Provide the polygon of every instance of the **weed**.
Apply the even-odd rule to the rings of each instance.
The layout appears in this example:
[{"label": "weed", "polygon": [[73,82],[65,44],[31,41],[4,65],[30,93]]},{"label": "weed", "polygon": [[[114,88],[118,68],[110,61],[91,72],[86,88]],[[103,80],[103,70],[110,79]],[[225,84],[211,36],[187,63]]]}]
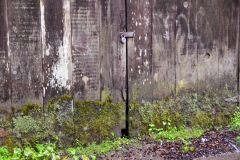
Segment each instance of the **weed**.
[{"label": "weed", "polygon": [[68,148],[67,151],[70,157],[74,158],[72,159],[79,157],[79,155],[83,155],[80,157],[84,158],[83,157],[87,158],[90,157],[93,159],[96,159],[96,157],[95,155],[103,154],[108,152],[111,150],[115,150],[119,149],[120,146],[124,144],[130,144],[135,145],[133,144],[137,142],[135,140],[131,140],[124,138],[116,138],[118,139],[110,140],[105,140],[101,142],[103,143],[98,144],[95,142],[90,143],[87,145],[86,146],[80,145],[74,148]]},{"label": "weed", "polygon": [[182,152],[184,153],[188,151],[188,146],[184,146],[186,145],[182,146]]},{"label": "weed", "polygon": [[15,129],[19,131],[20,132],[25,133],[25,134],[32,131],[38,130],[38,126],[37,123],[32,117],[28,116],[20,116],[16,118],[13,118],[13,122]]},{"label": "weed", "polygon": [[168,127],[172,127],[171,129],[175,127],[178,129],[182,126],[190,127],[199,126],[203,129],[206,129],[212,127],[217,128],[220,126],[225,126],[229,124],[230,118],[234,113],[237,109],[232,104],[228,104],[223,102],[224,98],[228,97],[233,94],[226,86],[221,90],[216,90],[209,88],[198,94],[196,93],[189,93],[178,95],[175,97],[164,97],[151,103],[149,102],[140,103],[135,101],[130,102],[129,107],[129,129],[130,137],[135,137],[139,132],[142,136],[148,134],[149,124],[154,124],[157,128],[161,128],[164,130],[168,130]]},{"label": "weed", "polygon": [[230,128],[234,130],[240,131],[240,113],[239,108],[238,106],[238,111],[234,113],[233,117],[231,119],[230,124]]},{"label": "weed", "polygon": [[195,148],[192,146],[190,146],[189,149],[190,151],[194,151]]},{"label": "weed", "polygon": [[194,127],[190,129],[183,126],[182,126],[178,128],[169,126],[167,131],[162,128],[156,128],[154,124],[150,124],[149,127],[149,134],[151,138],[157,140],[155,139],[160,139],[164,138],[168,140],[180,140],[194,138],[200,137],[203,133],[203,130],[199,127]]},{"label": "weed", "polygon": [[190,151],[194,151],[195,148],[192,146],[191,147],[191,142],[189,142],[184,139],[182,139],[183,144],[181,150],[183,153]]},{"label": "weed", "polygon": [[1,148],[0,146],[0,159],[5,160],[5,159],[9,159],[10,158],[10,154],[6,146],[2,146]]},{"label": "weed", "polygon": [[240,136],[237,136],[236,139],[236,143],[239,147],[240,145]]}]

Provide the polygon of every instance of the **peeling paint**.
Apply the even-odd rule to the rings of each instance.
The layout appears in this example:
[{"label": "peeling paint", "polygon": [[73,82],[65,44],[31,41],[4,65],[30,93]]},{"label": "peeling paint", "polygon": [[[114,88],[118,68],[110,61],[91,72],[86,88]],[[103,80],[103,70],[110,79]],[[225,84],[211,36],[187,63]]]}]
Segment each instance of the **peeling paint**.
[{"label": "peeling paint", "polygon": [[46,46],[46,32],[45,21],[45,17],[44,12],[45,14],[45,8],[43,2],[43,0],[40,0],[40,4],[41,18],[41,29],[42,37],[41,35],[42,43],[42,51],[43,49],[42,56],[44,59],[45,55],[48,56],[50,55],[50,47],[49,49],[50,45],[47,49]]},{"label": "peeling paint", "polygon": [[142,54],[142,49],[139,49],[139,55],[141,58]]},{"label": "peeling paint", "polygon": [[141,74],[141,69],[140,70],[139,68],[138,73]]},{"label": "peeling paint", "polygon": [[169,42],[170,37],[169,36],[169,32],[167,31],[165,31],[164,38],[166,38]]},{"label": "peeling paint", "polygon": [[146,61],[144,62],[144,66],[148,66],[149,62],[146,58]]},{"label": "peeling paint", "polygon": [[85,89],[89,88],[87,86],[88,84],[87,83],[89,79],[87,76],[83,76],[82,80],[84,81],[85,85]]},{"label": "peeling paint", "polygon": [[[70,43],[71,37],[70,38],[71,33],[70,10],[70,4],[69,0],[65,0],[63,4],[64,16],[64,26],[63,31],[64,33],[63,38],[63,42],[62,46],[59,47],[59,59],[60,59],[58,63],[53,69],[53,73],[52,73],[57,80],[59,84],[60,84],[70,90],[70,84],[67,83],[69,78],[69,68],[70,70],[69,66],[71,62],[71,57],[70,59],[71,53],[71,41]],[[54,79],[53,80],[52,78],[51,83],[54,84]]]}]

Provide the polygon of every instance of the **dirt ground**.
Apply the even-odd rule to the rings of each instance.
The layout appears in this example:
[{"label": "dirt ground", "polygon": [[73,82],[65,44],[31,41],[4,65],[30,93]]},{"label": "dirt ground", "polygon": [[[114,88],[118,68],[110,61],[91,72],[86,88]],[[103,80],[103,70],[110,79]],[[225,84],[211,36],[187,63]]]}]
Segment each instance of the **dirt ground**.
[{"label": "dirt ground", "polygon": [[[187,146],[181,141],[171,141],[171,142],[163,140],[159,141],[154,141],[148,138],[146,138],[139,140],[140,146],[127,145],[123,145],[119,150],[112,151],[104,155],[100,155],[96,158],[99,160],[157,160],[171,159],[178,160],[240,160],[240,148],[236,144],[236,138],[239,134],[238,132],[225,129],[219,130],[211,129],[213,130],[206,131],[201,137],[188,140],[188,149],[184,151],[183,147]],[[189,148],[192,147],[192,149]]]}]

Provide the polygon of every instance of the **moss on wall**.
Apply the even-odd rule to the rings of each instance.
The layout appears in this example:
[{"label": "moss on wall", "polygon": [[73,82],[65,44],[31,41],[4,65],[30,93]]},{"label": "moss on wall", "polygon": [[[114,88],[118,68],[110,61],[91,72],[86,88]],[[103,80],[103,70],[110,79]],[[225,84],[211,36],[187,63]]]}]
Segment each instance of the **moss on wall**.
[{"label": "moss on wall", "polygon": [[[79,101],[75,101],[73,105],[72,97],[68,95],[61,95],[63,96],[51,98],[44,108],[44,112],[42,107],[36,104],[27,104],[18,110],[13,110],[13,136],[6,137],[4,144],[10,147],[15,144],[19,147],[26,143],[33,144],[37,142],[56,142],[59,148],[75,145],[73,143],[78,143],[85,144],[91,141],[97,141],[99,142],[103,140],[111,137],[111,132],[114,132],[114,128],[121,125],[125,116],[123,106],[123,104],[119,103],[114,103],[111,97],[107,97],[105,101],[92,100]],[[9,124],[11,125],[11,119]]]},{"label": "moss on wall", "polygon": [[[14,144],[20,146],[25,143],[48,142],[56,142],[59,148],[63,147],[72,146],[76,143],[85,144],[92,141],[100,142],[105,139],[112,138],[111,134],[117,126],[121,126],[125,117],[125,109],[123,104],[115,102],[114,103],[112,98],[108,97],[103,101],[94,100],[74,101],[73,103],[72,97],[68,95],[61,95],[63,96],[51,98],[44,108],[36,104],[27,104],[18,110],[13,108],[12,114],[1,111],[3,119],[1,119],[1,127],[10,128],[13,123],[13,136],[8,136],[5,140],[5,144],[11,148]],[[170,127],[175,127],[179,128],[184,125],[189,127],[194,126],[199,126],[203,128],[215,127],[220,126],[224,126],[228,124],[231,117],[236,109],[236,104],[225,103],[224,99],[231,96],[231,91],[226,88],[219,90],[209,88],[200,94],[194,93],[188,93],[173,97],[164,97],[160,100],[156,100],[152,102],[148,102],[140,103],[136,101],[129,102],[129,118],[130,136],[144,135],[148,133],[149,124],[154,124],[157,128],[162,128],[166,130]]]},{"label": "moss on wall", "polygon": [[101,92],[101,97],[102,101],[106,101],[109,96],[111,95],[111,92],[105,85],[104,88]]},{"label": "moss on wall", "polygon": [[129,105],[129,118],[130,130],[129,132],[131,137],[136,136],[139,134],[143,135],[147,133],[149,124],[153,124],[157,127],[167,129],[169,126],[178,128],[183,125],[191,127],[194,126],[199,126],[203,128],[215,127],[220,126],[226,126],[229,122],[230,118],[236,110],[236,104],[225,103],[224,99],[232,96],[232,91],[226,87],[220,90],[216,90],[208,87],[205,91],[200,94],[194,93],[190,93],[182,94],[173,98],[174,97],[164,97],[160,100],[153,101],[151,104],[150,102],[140,103],[133,100]]},{"label": "moss on wall", "polygon": [[74,120],[75,128],[76,133],[75,138],[82,143],[86,143],[90,141],[95,141],[100,142],[105,139],[110,138],[111,134],[110,133],[114,131],[115,126],[120,126],[125,116],[123,111],[123,104],[119,103],[113,103],[113,102],[112,98],[108,97],[107,97],[105,101],[97,101],[99,100],[91,101],[76,101],[75,103]]}]

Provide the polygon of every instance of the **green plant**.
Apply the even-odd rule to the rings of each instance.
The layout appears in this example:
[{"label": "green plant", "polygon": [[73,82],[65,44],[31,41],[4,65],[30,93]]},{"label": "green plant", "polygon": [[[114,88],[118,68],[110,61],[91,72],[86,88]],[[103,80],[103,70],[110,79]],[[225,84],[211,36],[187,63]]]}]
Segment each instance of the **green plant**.
[{"label": "green plant", "polygon": [[22,156],[23,150],[20,148],[15,148],[17,147],[13,148],[13,153],[11,157],[11,159],[16,159],[16,160],[21,158]]},{"label": "green plant", "polygon": [[199,127],[187,128],[183,126],[182,126],[178,128],[169,126],[167,131],[162,128],[156,128],[154,124],[149,124],[149,129],[148,129],[150,137],[153,139],[160,139],[164,138],[168,140],[180,140],[194,138],[199,137],[203,134],[203,130],[200,128]]},{"label": "green plant", "polygon": [[240,140],[240,136],[237,136],[236,138],[239,142]]},{"label": "green plant", "polygon": [[190,146],[189,149],[190,151],[194,151],[195,148],[192,146]]},{"label": "green plant", "polygon": [[90,156],[92,160],[96,159],[96,155],[98,155],[106,153],[111,150],[118,150],[121,145],[125,144],[138,145],[135,140],[131,139],[121,138],[117,138],[113,140],[105,140],[101,142],[103,143],[98,144],[95,142],[90,143],[85,146],[80,144],[77,146],[73,148],[67,148],[67,151],[69,158],[75,159],[79,159],[80,154],[82,159],[83,158],[88,159]]},{"label": "green plant", "polygon": [[18,141],[18,145],[20,142],[20,146],[19,144],[18,147],[22,146],[25,143],[29,143],[34,144],[36,140],[37,141],[41,141],[45,142],[49,140],[53,142],[54,142],[55,139],[54,138],[57,134],[57,133],[53,131],[54,127],[52,122],[53,120],[49,118],[43,116],[41,117],[35,117],[35,119],[31,116],[18,116],[14,118],[13,119],[13,132],[16,138],[12,137],[15,141]]},{"label": "green plant", "polygon": [[181,140],[183,144],[181,148],[182,153],[183,152],[194,151],[194,147],[192,145],[191,147],[191,142],[186,141],[185,139],[181,139]]},{"label": "green plant", "polygon": [[236,143],[239,147],[240,145],[240,136],[237,136],[236,139]]},{"label": "green plant", "polygon": [[188,145],[184,144],[181,149],[182,152],[184,153],[189,151],[193,152],[195,148],[192,146],[190,146],[187,144]]},{"label": "green plant", "polygon": [[231,117],[237,109],[232,105],[234,104],[225,103],[223,98],[229,97],[235,93],[226,86],[220,90],[214,89],[209,87],[205,90],[199,93],[188,93],[176,95],[175,97],[163,97],[162,99],[151,102],[147,102],[141,103],[134,101],[130,102],[129,107],[129,129],[130,137],[135,137],[139,132],[142,136],[148,134],[149,124],[154,124],[157,128],[161,128],[164,130],[168,130],[169,124],[170,123],[170,127],[174,128],[175,127],[179,130],[180,126],[185,126],[190,128],[196,126],[200,126],[203,130],[212,127],[217,128],[220,126],[224,126],[228,125]]},{"label": "green plant", "polygon": [[[237,112],[236,111],[231,119],[230,124],[230,128],[234,130],[240,131],[240,111],[238,111]],[[238,109],[239,110],[239,106]]]},{"label": "green plant", "polygon": [[6,146],[2,146],[1,148],[0,146],[0,159],[3,160],[9,159],[10,155],[10,154]]},{"label": "green plant", "polygon": [[66,146],[70,146],[73,142],[74,136],[74,127],[75,125],[73,121],[73,101],[71,96],[67,94],[65,94],[58,97],[54,97],[50,99],[49,100],[45,108],[45,119],[46,119],[52,123],[51,128],[47,129],[54,140],[55,141],[56,140],[54,134],[56,135],[60,138],[57,140],[59,148],[60,147]]},{"label": "green plant", "polygon": [[[71,96],[66,94],[59,97],[51,98],[43,110],[40,105],[28,103],[18,110],[16,107],[12,107],[12,115],[1,111],[0,116],[2,124],[2,127],[11,130],[11,118],[13,121],[13,129],[14,137],[7,138],[6,145],[11,148],[16,147],[21,147],[25,143],[29,143],[32,145],[37,141],[44,143],[45,142],[53,142],[57,144],[58,148],[65,147],[69,147],[73,145],[75,140],[78,140],[82,144],[95,141],[99,143],[100,142],[107,139],[113,139],[121,135],[113,133],[116,127],[120,126],[125,118],[125,111],[123,108],[123,104],[114,102],[112,98],[108,97],[105,101],[100,101],[96,100],[90,101],[91,100],[77,101],[73,102]],[[12,144],[19,144],[13,147]],[[10,144],[13,140],[15,142]],[[58,139],[55,138],[57,135]]]},{"label": "green plant", "polygon": [[37,130],[39,129],[39,125],[38,127],[37,123],[32,117],[28,116],[18,116],[20,117],[13,118],[13,120],[14,128],[18,131],[22,133],[26,133]]},{"label": "green plant", "polygon": [[34,146],[27,145],[22,148],[16,148],[18,147],[13,148],[13,153],[11,154],[8,150],[6,146],[4,146],[0,147],[0,159],[2,160],[6,160],[10,159],[14,160],[27,159],[34,159],[38,160],[43,159],[47,159],[51,158],[53,160],[60,159],[60,157],[57,152],[55,144],[47,143],[45,144],[37,144]]},{"label": "green plant", "polygon": [[184,153],[188,151],[188,146],[183,145],[181,150],[183,151],[181,152],[185,152]]},{"label": "green plant", "polygon": [[[12,114],[5,111],[0,111],[0,126],[6,130],[11,130],[13,121],[13,136],[7,137],[4,143],[8,148],[21,147],[27,142],[33,145],[38,141],[42,143],[48,142],[55,143],[58,148],[79,146],[80,143],[83,147],[90,142],[95,142],[98,144],[107,140],[113,140],[121,135],[114,133],[114,130],[121,125],[125,118],[125,112],[124,105],[120,103],[114,102],[112,98],[108,97],[103,101],[95,100],[91,100],[73,101],[71,95],[65,94],[59,97],[52,97],[44,108],[36,104],[27,104],[19,109],[12,107]],[[203,129],[213,127],[226,126],[231,118],[231,129],[240,130],[240,113],[236,112],[232,118],[232,116],[236,109],[232,104],[221,103],[221,100],[234,94],[226,88],[219,90],[214,90],[209,88],[201,93],[189,93],[178,95],[174,97],[163,97],[162,99],[151,102],[146,102],[140,103],[136,101],[129,102],[129,127],[130,137],[150,135],[154,139],[159,139],[164,138],[170,140],[193,137],[201,134]],[[215,113],[212,112],[214,108]],[[200,126],[198,128],[193,126]],[[8,150],[12,153],[13,151]]]},{"label": "green plant", "polygon": [[42,107],[41,106],[37,104],[36,104],[31,103],[27,104],[20,108],[18,111],[20,113],[27,116],[30,115],[31,115],[36,112],[40,112],[42,109]]}]

